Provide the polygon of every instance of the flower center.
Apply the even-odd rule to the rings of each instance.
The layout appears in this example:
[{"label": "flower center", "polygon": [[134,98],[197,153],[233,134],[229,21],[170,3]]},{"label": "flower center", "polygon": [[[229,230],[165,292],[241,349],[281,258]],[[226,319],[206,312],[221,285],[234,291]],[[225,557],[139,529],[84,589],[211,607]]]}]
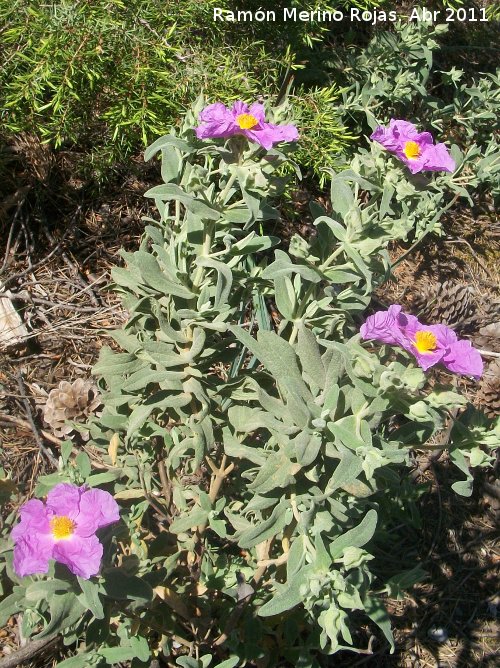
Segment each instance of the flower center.
[{"label": "flower center", "polygon": [[437,347],[437,338],[432,332],[428,331],[418,331],[415,335],[415,346],[420,354],[427,354],[434,351]]},{"label": "flower center", "polygon": [[50,525],[53,537],[57,540],[61,540],[68,539],[73,533],[75,528],[75,524],[69,517],[65,516],[54,516],[50,521]]},{"label": "flower center", "polygon": [[251,114],[244,113],[240,114],[236,117],[236,122],[240,128],[245,130],[254,128],[258,124],[258,120]]},{"label": "flower center", "polygon": [[406,141],[404,148],[404,153],[408,159],[415,159],[419,157],[421,153],[419,144],[414,141]]}]

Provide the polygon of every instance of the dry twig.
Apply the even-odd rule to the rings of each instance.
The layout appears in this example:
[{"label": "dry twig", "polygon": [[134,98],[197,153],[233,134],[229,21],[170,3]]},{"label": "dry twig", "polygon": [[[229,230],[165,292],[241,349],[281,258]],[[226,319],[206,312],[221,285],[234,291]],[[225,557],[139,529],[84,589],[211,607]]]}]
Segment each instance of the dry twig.
[{"label": "dry twig", "polygon": [[38,654],[52,646],[55,646],[59,641],[59,637],[55,636],[37,640],[33,640],[25,646],[1,659],[0,660],[0,668],[14,668],[31,660]]},{"label": "dry twig", "polygon": [[54,467],[57,467],[57,460],[51,452],[47,449],[43,443],[38,430],[35,424],[30,403],[25,391],[24,384],[21,372],[17,372],[16,379],[20,394],[21,394],[23,403],[30,426],[40,451]]}]

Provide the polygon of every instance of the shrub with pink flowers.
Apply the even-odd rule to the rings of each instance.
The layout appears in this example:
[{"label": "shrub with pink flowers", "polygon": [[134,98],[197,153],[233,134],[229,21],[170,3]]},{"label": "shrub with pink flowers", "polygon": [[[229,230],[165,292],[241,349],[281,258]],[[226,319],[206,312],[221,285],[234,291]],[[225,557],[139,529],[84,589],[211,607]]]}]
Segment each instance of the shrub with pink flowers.
[{"label": "shrub with pink flowers", "polygon": [[[482,375],[482,354],[440,322],[424,322],[395,304],[372,307],[372,292],[393,273],[387,246],[396,239],[420,240],[449,205],[446,188],[457,188],[453,147],[400,119],[360,139],[360,151],[343,171],[329,172],[331,210],[312,200],[310,210],[315,233],[305,238],[296,233],[285,247],[279,230],[289,181],[301,172],[292,155],[303,136],[286,103],[276,108],[249,100],[228,105],[199,98],[179,128],[160,138],[146,151],[145,160],[160,158],[162,182],[144,194],[156,203],[157,217],[145,219],[142,241],[134,252],[123,252],[124,266],[113,269],[112,282],[129,315],[124,327],[112,333],[115,345],[103,347],[94,371],[102,393],[104,411],[85,425],[91,436],[85,447],[101,465],[97,471],[84,450],[75,456],[71,441],[62,446],[58,472],[39,478],[34,497],[24,504],[1,548],[10,585],[0,617],[22,613],[24,635],[39,638],[61,635],[73,654],[59,664],[60,668],[129,664],[135,668],[152,665],[151,659],[188,668],[301,665],[320,666],[339,650],[368,651],[361,629],[368,627],[380,651],[394,652],[394,640],[383,596],[402,582],[410,586],[426,575],[421,565],[408,559],[390,573],[380,566],[389,533],[395,541],[419,494],[408,475],[412,452],[433,447],[437,433],[448,427],[447,452],[458,473],[452,489],[465,497],[472,493],[475,467],[489,465],[500,440],[500,424],[477,413],[457,389],[457,377],[472,383]],[[422,170],[428,179],[417,186],[413,174]]]}]

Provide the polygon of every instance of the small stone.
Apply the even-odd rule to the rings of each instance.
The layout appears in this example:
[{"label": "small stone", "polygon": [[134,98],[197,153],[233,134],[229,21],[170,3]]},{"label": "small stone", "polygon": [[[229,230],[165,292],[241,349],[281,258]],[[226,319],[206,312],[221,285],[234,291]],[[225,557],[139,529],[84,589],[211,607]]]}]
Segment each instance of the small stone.
[{"label": "small stone", "polygon": [[498,617],[498,609],[500,605],[500,596],[497,596],[492,599],[490,599],[487,603],[487,609],[488,613],[493,619],[497,619]]},{"label": "small stone", "polygon": [[447,630],[442,627],[434,626],[429,629],[427,634],[430,639],[437,643],[442,644],[446,642],[449,638]]}]

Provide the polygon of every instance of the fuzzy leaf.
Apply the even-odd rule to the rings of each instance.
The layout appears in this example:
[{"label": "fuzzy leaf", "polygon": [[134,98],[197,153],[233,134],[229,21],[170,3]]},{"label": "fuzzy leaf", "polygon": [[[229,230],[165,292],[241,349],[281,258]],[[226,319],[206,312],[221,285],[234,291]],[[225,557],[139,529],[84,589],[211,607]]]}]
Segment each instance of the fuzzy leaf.
[{"label": "fuzzy leaf", "polygon": [[224,443],[224,452],[232,458],[245,459],[261,467],[266,461],[266,456],[262,452],[260,448],[248,446],[242,443],[235,437],[226,430],[224,430],[223,445]]},{"label": "fuzzy leaf", "polygon": [[278,488],[283,488],[294,482],[294,474],[300,470],[301,466],[293,462],[281,452],[277,452],[270,455],[252,483],[247,487],[256,493],[260,494],[264,494]]},{"label": "fuzzy leaf", "polygon": [[374,509],[370,509],[358,526],[346,532],[333,541],[330,545],[330,553],[333,559],[339,558],[342,554],[345,548],[350,547],[363,547],[372,537],[375,531],[377,523],[377,513]]},{"label": "fuzzy leaf", "polygon": [[298,535],[293,541],[289,551],[286,568],[287,570],[287,582],[291,582],[296,573],[298,573],[304,564],[306,555],[306,539],[304,535]]},{"label": "fuzzy leaf", "polygon": [[370,618],[383,632],[390,645],[391,653],[393,653],[395,648],[393,635],[392,632],[390,618],[384,605],[381,600],[375,597],[366,597],[363,603],[367,614]]},{"label": "fuzzy leaf", "polygon": [[81,653],[83,654],[78,654],[62,661],[57,663],[57,668],[86,668],[92,664],[92,658],[93,654],[85,653]]},{"label": "fuzzy leaf", "polygon": [[322,360],[319,346],[316,338],[309,328],[302,326],[299,328],[297,350],[298,356],[303,370],[312,381],[322,389],[325,388],[326,375]]},{"label": "fuzzy leaf", "polygon": [[126,436],[127,439],[132,437],[144,424],[151,414],[155,407],[151,405],[140,404],[134,408],[128,419],[128,426]]},{"label": "fuzzy leaf", "polygon": [[149,146],[147,148],[144,153],[144,160],[148,161],[160,150],[169,146],[173,146],[185,153],[189,153],[194,150],[186,141],[169,134],[161,137]]},{"label": "fuzzy leaf", "polygon": [[358,477],[362,470],[362,461],[360,457],[354,454],[349,450],[346,449],[342,452],[340,460],[333,474],[327,484],[325,490],[325,496],[329,496],[339,488],[351,483]]},{"label": "fuzzy leaf", "polygon": [[205,202],[194,197],[188,194],[177,185],[169,183],[155,187],[147,191],[143,196],[148,197],[157,198],[161,200],[175,200],[179,201],[190,211],[203,219],[210,220],[219,220],[221,213]]},{"label": "fuzzy leaf", "polygon": [[0,615],[0,625],[3,627],[8,621],[11,616],[22,610],[25,606],[24,600],[25,596],[25,590],[21,587],[14,587],[14,592],[2,600]]},{"label": "fuzzy leaf", "polygon": [[82,594],[79,598],[80,602],[87,608],[90,610],[96,619],[104,619],[104,610],[99,595],[99,586],[93,581],[85,579],[79,577],[78,580],[80,586],[82,590]]},{"label": "fuzzy leaf", "polygon": [[259,331],[257,337],[258,342],[262,345],[261,361],[273,375],[278,383],[289,390],[294,394],[299,396],[307,402],[312,400],[312,396],[302,377],[297,360],[297,356],[292,346],[285,340],[280,337],[275,333],[270,331]]},{"label": "fuzzy leaf", "polygon": [[337,177],[333,177],[331,183],[331,197],[332,209],[344,218],[354,204],[354,196],[350,187],[343,179]]},{"label": "fuzzy leaf", "polygon": [[294,291],[292,282],[288,276],[278,276],[274,279],[275,297],[276,305],[281,314],[287,319],[289,320],[293,319],[296,306],[296,296]]},{"label": "fuzzy leaf", "polygon": [[365,444],[361,437],[357,435],[356,431],[357,425],[357,421],[355,416],[349,415],[351,416],[344,417],[337,421],[328,423],[328,427],[335,437],[336,443],[338,441],[343,445],[354,450],[359,447],[364,446]]},{"label": "fuzzy leaf", "polygon": [[258,611],[258,615],[262,617],[268,617],[280,614],[289,610],[300,604],[304,600],[300,590],[302,579],[296,575],[293,582],[283,590],[277,594],[269,601],[262,606]]},{"label": "fuzzy leaf", "polygon": [[146,285],[152,288],[159,294],[169,294],[186,299],[194,298],[194,294],[186,287],[180,284],[176,277],[168,275],[160,266],[157,260],[152,254],[145,251],[136,251],[133,256],[134,261],[140,272],[142,278]]},{"label": "fuzzy leaf", "polygon": [[321,436],[309,433],[306,431],[301,431],[291,442],[295,448],[296,457],[297,461],[302,467],[306,467],[312,464],[316,459],[321,449],[322,443]]},{"label": "fuzzy leaf", "polygon": [[121,569],[116,568],[104,574],[103,589],[107,596],[116,601],[125,600],[135,601],[143,604],[147,604],[152,601],[154,595],[151,586],[142,578],[135,576],[130,576]]},{"label": "fuzzy leaf", "polygon": [[201,266],[215,269],[218,275],[215,296],[214,307],[217,308],[222,304],[226,303],[229,297],[231,289],[233,278],[231,270],[226,264],[208,257],[201,257],[196,260],[196,264]]},{"label": "fuzzy leaf", "polygon": [[132,373],[146,366],[144,362],[138,359],[133,355],[126,353],[115,353],[108,346],[101,349],[98,363],[92,368],[93,375],[98,375],[106,377],[115,376],[120,376]]},{"label": "fuzzy leaf", "polygon": [[86,610],[74,593],[69,592],[61,595],[55,594],[49,600],[50,614],[51,618],[49,623],[45,629],[33,638],[38,639],[52,635],[60,632],[64,629],[74,624],[81,619]]},{"label": "fuzzy leaf", "polygon": [[291,510],[288,506],[287,502],[281,501],[274,509],[270,517],[257,525],[244,531],[240,536],[238,544],[241,548],[248,549],[280,533],[291,519]]},{"label": "fuzzy leaf", "polygon": [[275,279],[281,276],[285,276],[293,274],[299,274],[303,278],[313,283],[318,283],[322,278],[321,273],[315,268],[304,264],[296,263],[292,263],[289,257],[282,251],[275,251],[276,260],[267,267],[262,273],[262,278],[269,279]]},{"label": "fuzzy leaf", "polygon": [[178,518],[170,525],[170,531],[175,534],[186,532],[197,526],[205,523],[208,518],[208,511],[196,506],[189,514]]}]

